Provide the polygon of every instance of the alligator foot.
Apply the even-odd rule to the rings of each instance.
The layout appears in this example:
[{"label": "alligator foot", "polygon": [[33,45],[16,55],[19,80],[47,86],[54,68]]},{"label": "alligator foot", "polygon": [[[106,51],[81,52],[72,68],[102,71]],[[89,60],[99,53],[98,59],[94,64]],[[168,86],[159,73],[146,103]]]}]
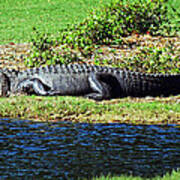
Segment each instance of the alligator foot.
[{"label": "alligator foot", "polygon": [[92,73],[89,77],[88,79],[90,84],[90,86],[93,92],[86,95],[84,97],[96,100],[110,99],[112,95],[111,92],[112,87],[107,83],[109,82],[106,82],[107,75],[102,74],[98,73],[100,74],[95,73],[97,74]]}]

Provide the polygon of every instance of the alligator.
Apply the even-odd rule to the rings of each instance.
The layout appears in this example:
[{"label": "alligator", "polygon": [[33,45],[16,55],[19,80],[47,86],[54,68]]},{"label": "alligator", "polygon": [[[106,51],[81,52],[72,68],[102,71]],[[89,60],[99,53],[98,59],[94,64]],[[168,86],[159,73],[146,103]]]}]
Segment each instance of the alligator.
[{"label": "alligator", "polygon": [[68,65],[53,65],[36,68],[27,69],[22,71],[6,69],[0,69],[0,96],[8,96],[14,94],[22,94],[24,93],[29,95],[33,94],[43,96],[69,95],[74,96],[81,96],[96,100],[110,99],[114,98],[118,98],[130,96],[136,97],[155,96],[165,96],[176,95],[180,94],[180,74],[175,75],[165,74],[150,74],[130,71],[123,69],[111,67],[101,66],[82,64],[70,64]]}]

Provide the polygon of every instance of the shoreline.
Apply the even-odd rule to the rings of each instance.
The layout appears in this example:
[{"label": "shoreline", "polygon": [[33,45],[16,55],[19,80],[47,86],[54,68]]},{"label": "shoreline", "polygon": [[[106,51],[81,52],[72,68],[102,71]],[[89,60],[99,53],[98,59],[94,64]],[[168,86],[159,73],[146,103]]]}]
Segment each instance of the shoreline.
[{"label": "shoreline", "polygon": [[23,119],[35,121],[46,121],[51,122],[66,121],[70,121],[76,123],[80,122],[95,123],[117,123],[140,124],[145,124],[149,125],[156,124],[175,124],[180,125],[180,96],[163,98],[158,97],[154,98],[146,97],[148,98],[132,98],[130,97],[119,99],[106,100],[98,102],[93,100],[86,99],[82,97],[60,96],[47,97],[35,96],[25,96],[21,95],[7,98],[0,98],[0,117],[4,118]]}]

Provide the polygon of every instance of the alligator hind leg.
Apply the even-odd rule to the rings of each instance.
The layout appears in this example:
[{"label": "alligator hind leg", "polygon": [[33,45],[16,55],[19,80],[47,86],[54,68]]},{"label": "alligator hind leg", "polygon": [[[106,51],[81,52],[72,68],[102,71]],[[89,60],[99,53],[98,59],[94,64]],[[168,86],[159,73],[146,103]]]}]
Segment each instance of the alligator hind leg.
[{"label": "alligator hind leg", "polygon": [[90,86],[93,91],[93,92],[86,95],[85,96],[85,97],[96,100],[110,99],[111,97],[111,88],[110,83],[109,85],[106,81],[108,77],[107,75],[101,74],[92,74],[90,75],[88,81],[89,79]]},{"label": "alligator hind leg", "polygon": [[35,78],[33,79],[28,79],[23,81],[18,84],[18,86],[17,91],[20,92],[18,91],[23,92],[29,94],[34,94],[44,96],[49,94],[48,92],[50,89],[50,87],[41,82],[39,79]]}]

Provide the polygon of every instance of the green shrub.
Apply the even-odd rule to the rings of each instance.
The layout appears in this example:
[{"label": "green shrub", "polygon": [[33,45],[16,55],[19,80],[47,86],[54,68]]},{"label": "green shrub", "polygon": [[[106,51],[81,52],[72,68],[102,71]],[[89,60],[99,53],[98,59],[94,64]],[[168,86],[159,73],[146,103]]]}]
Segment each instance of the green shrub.
[{"label": "green shrub", "polygon": [[[29,66],[39,66],[45,64],[67,63],[75,61],[81,61],[82,57],[86,58],[92,55],[95,49],[101,45],[124,44],[123,37],[129,36],[134,32],[141,34],[148,33],[155,35],[166,35],[171,32],[171,22],[168,15],[168,11],[167,0],[114,0],[108,5],[91,13],[83,22],[70,26],[65,29],[60,31],[58,39],[52,40],[49,36],[45,34],[41,34],[35,31],[35,38],[32,39],[33,46],[30,57],[26,58],[26,64]],[[54,48],[59,45],[61,48],[59,52]]]},{"label": "green shrub", "polygon": [[125,58],[120,62],[119,62],[115,65],[118,66],[122,68],[125,68],[132,71],[146,72],[149,73],[162,73],[164,74],[169,73],[173,73],[175,74],[180,73],[180,55],[178,54],[177,53],[170,43],[167,46],[163,47],[144,47],[139,49],[140,52],[134,56]]},{"label": "green shrub", "polygon": [[69,48],[65,48],[63,51],[63,54],[54,49],[57,43],[57,40],[52,38],[49,34],[41,33],[36,30],[36,28],[33,28],[34,32],[34,36],[32,38],[32,48],[29,56],[25,58],[25,64],[30,67],[38,67],[44,64],[48,65],[57,64],[67,64],[73,62],[73,60],[76,61],[79,59],[75,53],[73,58],[73,54]]},{"label": "green shrub", "polygon": [[97,45],[121,44],[123,43],[123,36],[128,36],[135,32],[140,34],[149,33],[153,35],[161,34],[162,35],[167,35],[168,32],[170,32],[171,23],[168,16],[168,8],[165,0],[132,0],[134,1],[126,0],[116,0],[112,2],[112,3],[101,9],[96,10],[90,14],[90,16],[81,23],[76,25],[74,25],[66,30],[64,30],[60,33],[59,42],[60,44],[64,44],[80,51],[84,56],[89,55],[94,49]]}]

